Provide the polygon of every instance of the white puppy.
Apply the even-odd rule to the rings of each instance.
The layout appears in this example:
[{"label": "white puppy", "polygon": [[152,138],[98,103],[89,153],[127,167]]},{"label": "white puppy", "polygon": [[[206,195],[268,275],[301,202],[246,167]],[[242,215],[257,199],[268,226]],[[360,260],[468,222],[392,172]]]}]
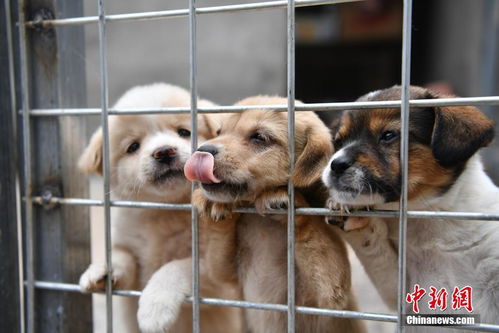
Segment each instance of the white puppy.
[{"label": "white puppy", "polygon": [[[499,190],[485,173],[477,151],[491,142],[494,135],[494,124],[474,107],[458,106],[454,107],[411,108],[409,131],[409,210],[418,210],[499,213]],[[452,295],[455,288],[472,287],[473,314],[479,314],[481,322],[499,324],[499,226],[497,222],[450,219],[409,219],[407,233],[407,292],[412,293],[416,283],[427,292],[419,303],[421,313],[469,313],[464,308],[452,309]],[[329,187],[331,206],[372,207],[378,209],[397,209],[400,192],[400,114],[398,109],[345,110],[334,140],[336,151],[323,173],[323,181]],[[398,219],[350,218],[342,226],[345,231],[344,235],[354,249],[370,277],[387,304],[395,308],[397,301],[398,243]],[[446,311],[429,310],[428,302],[431,285],[437,289],[446,288],[448,304]],[[400,99],[400,86],[368,94],[359,100],[367,101]],[[411,87],[411,99],[428,99],[442,97],[424,88]],[[439,328],[411,327],[420,332],[438,332]],[[412,313],[412,304],[407,304],[408,313]]]},{"label": "white puppy", "polygon": [[[190,203],[190,182],[183,176],[183,167],[190,154],[191,146],[190,115],[151,115],[110,116],[109,121],[111,194],[113,200],[128,200],[175,203]],[[176,297],[182,299],[191,294],[191,281],[183,279],[186,274],[190,276],[191,236],[190,212],[155,209],[123,208],[113,208],[111,213],[112,233],[112,279],[115,289],[143,289],[153,273],[166,263],[162,269],[170,272],[168,282],[176,284],[175,295],[167,294],[162,290],[154,290],[156,297]],[[122,109],[131,108],[190,107],[190,94],[184,89],[171,85],[159,83],[151,85],[135,87],[124,94],[113,107]],[[158,323],[174,332],[191,332],[190,304],[173,308],[157,308],[151,303],[142,317],[147,317],[141,322],[144,331],[155,331]],[[210,308],[201,310],[202,323],[213,332],[232,332],[239,327],[237,316],[231,317],[231,309],[221,308]],[[79,162],[81,169],[88,173],[102,174],[102,148],[103,142],[102,129],[97,129]],[[80,279],[80,285],[83,292],[103,290],[105,286],[106,268],[104,263],[92,263]],[[124,297],[117,305],[116,313],[131,333],[138,330],[136,317],[137,299]],[[213,120],[201,114],[198,118],[198,139],[202,142],[214,136],[216,131]],[[221,285],[214,284],[202,275],[203,291],[209,295]],[[199,106],[212,106],[211,101],[199,100]],[[205,240],[201,237],[199,250],[203,253]]]}]

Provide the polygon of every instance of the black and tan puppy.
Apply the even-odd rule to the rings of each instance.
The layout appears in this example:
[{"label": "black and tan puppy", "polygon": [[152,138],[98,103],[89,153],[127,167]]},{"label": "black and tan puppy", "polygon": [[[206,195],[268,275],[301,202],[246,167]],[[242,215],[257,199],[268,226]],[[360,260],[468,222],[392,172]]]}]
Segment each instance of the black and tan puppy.
[{"label": "black and tan puppy", "polygon": [[[485,173],[477,151],[492,141],[494,134],[494,124],[474,106],[447,106],[410,108],[408,175],[409,210],[483,212],[499,212],[499,191]],[[408,223],[407,236],[407,276],[410,289],[416,284],[428,289],[433,286],[446,289],[450,295],[456,287],[472,286],[476,314],[480,314],[481,321],[499,323],[499,298],[497,292],[499,284],[499,225],[493,222],[482,221],[410,219]],[[349,110],[344,112],[333,142],[336,151],[323,173],[322,179],[329,189],[331,205],[349,207],[373,207],[377,209],[397,209],[401,186],[400,145],[400,111],[397,107],[366,110]],[[396,220],[384,219],[351,218],[344,224],[344,236],[351,244],[383,298],[390,305],[395,307],[397,303],[397,270],[398,224]],[[401,96],[400,86],[363,95],[359,101],[399,100]],[[418,87],[410,87],[410,99],[433,99],[443,97],[432,91]]]}]

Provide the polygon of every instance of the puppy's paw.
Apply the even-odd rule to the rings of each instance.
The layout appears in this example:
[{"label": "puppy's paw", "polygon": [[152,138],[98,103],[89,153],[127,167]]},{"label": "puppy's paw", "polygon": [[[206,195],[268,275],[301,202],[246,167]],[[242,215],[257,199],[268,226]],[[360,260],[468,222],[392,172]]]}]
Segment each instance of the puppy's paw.
[{"label": "puppy's paw", "polygon": [[[79,282],[80,290],[85,293],[99,291],[104,291],[105,289],[107,277],[107,266],[103,263],[95,263],[90,265],[87,269],[81,276]],[[124,270],[119,267],[113,266],[111,279],[113,288],[119,289],[125,287],[121,285],[123,285],[125,274]]]},{"label": "puppy's paw", "polygon": [[229,219],[231,219],[233,215],[232,210],[233,206],[232,204],[220,203],[212,203],[210,213],[210,218],[216,222],[223,221]]},{"label": "puppy's paw", "polygon": [[221,203],[209,201],[206,197],[203,196],[201,189],[197,189],[193,192],[192,199],[192,204],[197,210],[200,216],[211,219],[216,222],[223,221],[229,219],[233,216],[232,209],[234,204]]},{"label": "puppy's paw", "polygon": [[331,210],[339,210],[340,212],[350,214],[350,208],[348,205],[342,204],[339,203],[334,201],[330,198],[326,200],[326,206]]},{"label": "puppy's paw", "polygon": [[349,231],[358,230],[367,227],[369,224],[369,218],[365,217],[349,217],[351,218],[347,218],[342,229],[347,232]]},{"label": "puppy's paw", "polygon": [[285,187],[279,187],[279,188],[266,191],[262,192],[255,200],[255,207],[259,214],[263,214],[264,210],[281,209],[285,209],[288,207],[289,201],[287,190]]},{"label": "puppy's paw", "polygon": [[352,222],[349,218],[345,226],[343,235],[350,244],[356,248],[362,248],[366,250],[375,248],[378,242],[388,240],[388,227],[386,221],[376,218],[355,218]]},{"label": "puppy's paw", "polygon": [[149,282],[146,287],[145,287],[139,300],[139,306],[137,316],[138,324],[141,332],[146,333],[157,333],[170,332],[173,328],[178,317],[185,297],[182,293],[175,291],[175,286],[171,286],[168,288],[164,288]]},{"label": "puppy's paw", "polygon": [[101,291],[105,290],[105,285],[107,274],[106,264],[101,263],[97,263],[95,264],[91,264],[87,269],[81,276],[79,282],[80,290],[85,293],[97,291]]}]

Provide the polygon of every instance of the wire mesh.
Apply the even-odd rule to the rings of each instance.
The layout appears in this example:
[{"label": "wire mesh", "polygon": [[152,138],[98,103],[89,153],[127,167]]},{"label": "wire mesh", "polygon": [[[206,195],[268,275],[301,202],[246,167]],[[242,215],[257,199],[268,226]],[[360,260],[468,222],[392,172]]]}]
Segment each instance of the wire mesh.
[{"label": "wire mesh", "polygon": [[[108,277],[111,273],[111,246],[110,207],[127,207],[192,211],[192,247],[193,267],[192,296],[185,300],[193,303],[193,332],[199,332],[199,304],[205,304],[288,312],[288,332],[294,332],[295,313],[313,314],[356,319],[397,322],[399,331],[403,331],[402,315],[404,311],[402,299],[405,294],[405,244],[407,219],[416,218],[436,219],[499,220],[499,214],[464,212],[407,211],[408,116],[410,107],[474,105],[499,105],[499,96],[492,96],[422,100],[409,100],[408,90],[410,81],[412,0],[404,0],[402,64],[402,99],[398,101],[304,104],[295,106],[295,7],[327,5],[358,0],[292,0],[197,8],[195,0],[190,0],[188,9],[109,15],[105,14],[103,0],[98,0],[99,16],[93,16],[24,22],[25,1],[21,0],[19,6],[20,64],[22,95],[22,119],[24,163],[24,211],[26,237],[23,241],[27,259],[25,269],[21,274],[26,277],[26,326],[28,332],[34,332],[34,322],[35,288],[72,292],[80,292],[79,285],[35,280],[33,258],[33,221],[32,214],[33,204],[46,205],[68,205],[101,206],[105,208],[106,258]],[[199,297],[199,273],[198,224],[196,210],[189,204],[177,204],[131,201],[112,201],[110,197],[109,168],[109,140],[108,115],[182,113],[191,114],[192,126],[192,151],[197,150],[197,113],[243,112],[256,106],[246,107],[223,106],[197,108],[196,33],[196,15],[230,13],[239,11],[273,9],[287,9],[287,105],[263,105],[257,108],[288,111],[288,125],[290,164],[294,162],[294,111],[331,111],[352,108],[365,109],[383,107],[401,108],[402,132],[401,144],[402,186],[399,211],[356,211],[347,215],[357,216],[400,217],[399,252],[399,303],[397,315],[323,309],[295,305],[294,248],[294,215],[314,215],[339,216],[347,213],[320,208],[294,208],[294,188],[292,182],[288,184],[289,205],[287,210],[271,210],[267,214],[288,214],[287,246],[288,264],[288,304],[268,304]],[[134,109],[130,110],[113,109],[108,107],[107,57],[106,50],[106,24],[112,22],[166,19],[186,16],[189,21],[189,38],[191,107],[185,108]],[[101,89],[101,108],[57,109],[30,109],[29,98],[27,43],[26,29],[87,24],[97,23],[99,27]],[[30,118],[52,116],[79,116],[100,114],[104,140],[103,169],[104,183],[103,188],[104,200],[32,196],[32,167],[30,163]],[[112,290],[111,279],[107,279],[106,291],[107,332],[112,332],[112,295],[139,297],[142,292],[129,290]],[[478,331],[499,332],[498,325],[479,324],[463,328]],[[235,212],[256,213],[253,208],[236,208]]]}]

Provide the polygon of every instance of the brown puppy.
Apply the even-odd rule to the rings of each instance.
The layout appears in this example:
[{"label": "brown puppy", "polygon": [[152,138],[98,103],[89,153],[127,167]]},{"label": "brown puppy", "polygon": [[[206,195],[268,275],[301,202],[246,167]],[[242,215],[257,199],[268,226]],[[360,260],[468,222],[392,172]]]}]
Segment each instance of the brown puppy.
[{"label": "brown puppy", "polygon": [[[186,164],[185,173],[189,179],[202,181],[201,188],[193,196],[193,203],[198,209],[202,217],[220,222],[210,222],[211,236],[207,251],[207,259],[212,279],[237,282],[241,286],[244,301],[285,304],[287,295],[286,233],[285,216],[266,217],[254,214],[230,214],[230,208],[242,205],[254,205],[260,210],[288,205],[286,186],[289,176],[297,187],[312,185],[318,178],[332,150],[329,131],[313,112],[296,112],[296,161],[293,172],[290,176],[287,131],[287,113],[256,109],[228,116],[223,123],[218,137],[204,143]],[[296,216],[296,301],[298,305],[336,309],[354,309],[354,302],[350,289],[350,267],[344,245],[335,233],[328,229],[320,217],[306,216]],[[296,315],[296,332],[357,332],[362,330],[361,324],[352,320],[320,316]],[[270,311],[246,310],[246,324],[250,332],[284,332],[286,328],[286,313]],[[258,96],[242,100],[238,105],[286,104],[285,98]],[[306,206],[306,202],[297,188],[297,205]]]}]

